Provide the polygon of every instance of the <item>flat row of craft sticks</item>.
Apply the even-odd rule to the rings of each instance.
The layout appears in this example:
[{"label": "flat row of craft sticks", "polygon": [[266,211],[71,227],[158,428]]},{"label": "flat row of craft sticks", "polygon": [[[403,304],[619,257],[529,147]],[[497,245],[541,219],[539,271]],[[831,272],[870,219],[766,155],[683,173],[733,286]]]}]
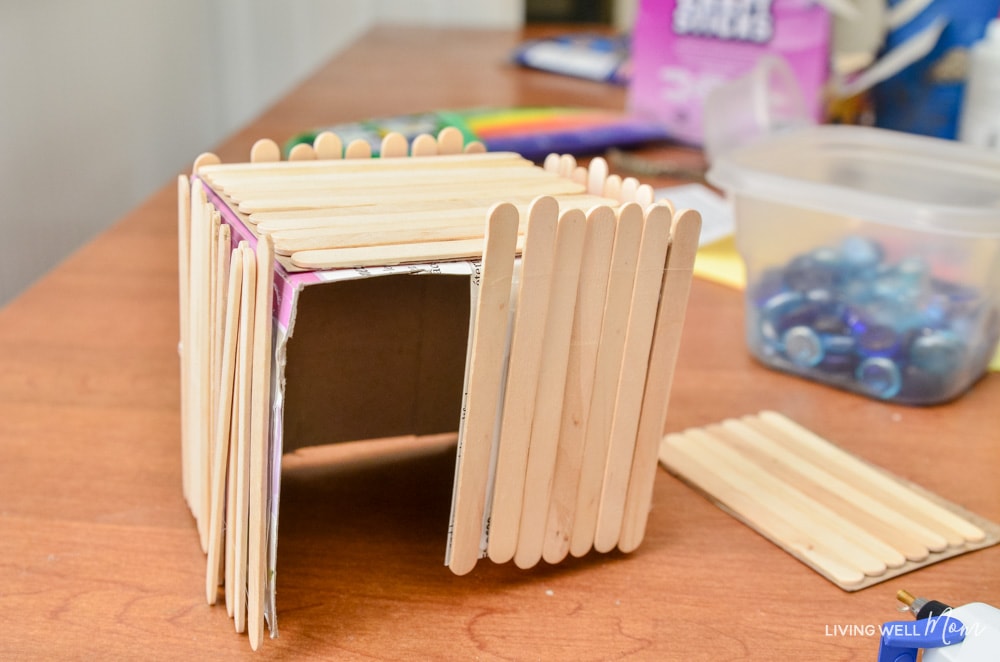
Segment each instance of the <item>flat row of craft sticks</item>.
[{"label": "flat row of craft sticks", "polygon": [[208,201],[202,184],[182,176],[179,181],[182,423],[182,461],[184,494],[197,523],[202,550],[207,553],[206,598],[213,605],[223,585],[227,611],[234,619],[236,632],[247,631],[254,650],[263,639],[266,561],[271,348],[273,252],[268,238],[259,239],[255,250],[242,241],[234,249],[229,225],[221,222],[219,213]]},{"label": "flat row of craft sticks", "polygon": [[251,151],[251,163],[220,164],[214,155],[202,155],[196,162],[196,174],[204,180],[255,234],[270,236],[279,259],[288,259],[295,269],[322,269],[481,258],[484,214],[498,201],[512,202],[525,217],[528,204],[539,195],[553,196],[564,210],[636,202],[644,207],[653,203],[654,191],[636,180],[609,174],[607,162],[598,156],[586,167],[578,166],[573,156],[551,154],[540,167],[514,153],[461,152],[461,134],[454,128],[445,128],[436,139],[428,134],[414,140],[407,159],[406,139],[400,134],[386,135],[379,159],[368,158],[370,151],[346,149],[346,159],[316,157],[341,151],[324,149],[327,141],[340,141],[332,134],[321,134],[306,160],[280,161],[280,152],[273,141],[259,140]]},{"label": "flat row of craft sticks", "polygon": [[965,550],[968,545],[983,542],[987,533],[976,524],[841,449],[801,425],[776,412],[765,411],[758,414],[665,436],[660,452],[660,460],[671,471],[701,489],[755,529],[835,583],[848,589],[907,566],[916,567],[949,550]]},{"label": "flat row of craft sticks", "polygon": [[467,375],[467,388],[460,434],[448,564],[457,575],[469,572],[484,554],[499,563],[511,560],[524,569],[542,560],[557,564],[570,553],[578,557],[590,551],[635,550],[644,534],[666,409],[700,227],[700,216],[691,210],[675,214],[662,203],[644,208],[633,201],[617,208],[598,206],[585,213],[580,209],[562,209],[555,199],[544,197],[529,205],[518,279],[513,279],[521,212],[512,204],[499,204],[489,215]]}]

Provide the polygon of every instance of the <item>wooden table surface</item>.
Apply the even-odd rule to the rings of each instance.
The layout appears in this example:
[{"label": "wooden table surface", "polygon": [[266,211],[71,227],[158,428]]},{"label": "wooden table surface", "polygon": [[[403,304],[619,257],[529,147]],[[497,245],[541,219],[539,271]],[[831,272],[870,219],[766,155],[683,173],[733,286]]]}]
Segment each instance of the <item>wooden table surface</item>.
[{"label": "wooden table surface", "polygon": [[[707,660],[875,660],[878,642],[875,636],[837,636],[836,626],[868,626],[899,618],[893,596],[900,587],[956,605],[979,600],[1000,606],[1000,546],[967,554],[852,594],[842,591],[663,471],[659,471],[646,540],[634,554],[597,554],[529,571],[483,562],[468,576],[456,577],[442,565],[454,461],[453,446],[397,449],[388,453],[356,444],[285,464],[281,502],[278,590],[280,636],[252,654],[246,636],[235,634],[223,607],[204,604],[204,561],[194,523],[182,499],[180,470],[175,182],[171,182],[0,312],[0,615],[0,659],[258,659]],[[741,339],[741,294],[714,284],[695,280],[667,422],[670,432],[768,408],[780,410],[850,450],[991,520],[1000,521],[999,375],[991,374],[955,403],[925,409],[880,403],[766,370],[749,358]],[[622,108],[623,90],[515,68],[504,59],[522,35],[514,32],[380,28],[368,34],[215,151],[226,161],[244,159],[256,137],[284,140],[301,129],[337,122],[430,109],[558,103]],[[664,150],[653,155],[699,161],[690,151]]]}]

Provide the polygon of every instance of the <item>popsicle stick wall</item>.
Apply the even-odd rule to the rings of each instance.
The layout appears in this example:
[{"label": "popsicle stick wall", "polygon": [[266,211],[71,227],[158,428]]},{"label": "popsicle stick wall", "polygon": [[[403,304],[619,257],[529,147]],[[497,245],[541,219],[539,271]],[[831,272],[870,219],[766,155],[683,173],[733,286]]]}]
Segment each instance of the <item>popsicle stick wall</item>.
[{"label": "popsicle stick wall", "polygon": [[[467,309],[442,302],[443,309],[467,311],[464,373],[459,400],[440,399],[454,408],[407,432],[418,435],[450,424],[457,431],[455,488],[444,562],[455,574],[468,574],[482,557],[526,568],[596,551],[635,550],[643,537],[700,227],[699,214],[654,201],[651,187],[613,175],[600,157],[581,167],[571,155],[551,155],[540,167],[512,153],[486,153],[478,143],[463,145],[461,133],[446,128],[439,136],[421,136],[410,144],[399,134],[386,135],[375,160],[367,143],[344,144],[335,134],[320,134],[313,145],[299,145],[282,161],[277,143],[259,140],[246,163],[223,164],[211,153],[198,157],[191,176],[178,181],[181,346],[183,490],[207,556],[206,597],[212,605],[222,597],[238,631],[247,631],[254,650],[262,643],[265,620],[276,635],[274,597],[281,452],[317,442],[322,433],[295,440],[301,412],[285,382],[293,370],[293,347],[307,316],[296,310],[306,289],[344,287],[344,283],[448,274],[468,276]],[[334,441],[346,441],[353,432],[330,433]],[[389,298],[384,306],[405,305]]]}]

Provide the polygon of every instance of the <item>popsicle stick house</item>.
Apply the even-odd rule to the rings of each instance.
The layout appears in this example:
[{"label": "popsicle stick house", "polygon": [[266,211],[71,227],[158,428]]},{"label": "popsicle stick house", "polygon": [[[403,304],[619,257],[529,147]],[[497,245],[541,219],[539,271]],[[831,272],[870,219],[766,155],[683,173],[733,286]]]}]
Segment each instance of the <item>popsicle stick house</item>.
[{"label": "popsicle stick house", "polygon": [[222,593],[239,632],[246,630],[255,649],[262,642],[265,620],[276,633],[275,577],[282,454],[305,446],[409,435],[457,433],[455,486],[444,562],[458,575],[470,572],[481,557],[526,568],[591,551],[634,550],[643,538],[700,225],[699,214],[654,202],[651,187],[610,174],[603,158],[579,168],[571,156],[551,155],[540,167],[512,153],[486,153],[478,143],[463,144],[462,134],[445,128],[438,137],[386,135],[377,159],[364,141],[345,146],[332,133],[295,148],[284,162],[274,141],[258,141],[247,163],[224,164],[204,153],[178,182],[181,333],[183,489],[207,556],[206,597],[214,604]]}]

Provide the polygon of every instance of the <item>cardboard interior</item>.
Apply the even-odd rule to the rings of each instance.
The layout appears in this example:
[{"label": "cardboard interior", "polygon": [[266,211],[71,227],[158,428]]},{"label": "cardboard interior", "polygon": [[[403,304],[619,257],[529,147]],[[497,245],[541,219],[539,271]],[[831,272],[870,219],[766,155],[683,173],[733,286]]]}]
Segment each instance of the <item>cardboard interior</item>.
[{"label": "cardboard interior", "polygon": [[459,426],[470,318],[470,288],[468,276],[437,274],[398,274],[311,285],[300,292],[294,329],[287,343],[283,452],[287,453],[306,446],[413,434],[420,435],[455,432]]}]

